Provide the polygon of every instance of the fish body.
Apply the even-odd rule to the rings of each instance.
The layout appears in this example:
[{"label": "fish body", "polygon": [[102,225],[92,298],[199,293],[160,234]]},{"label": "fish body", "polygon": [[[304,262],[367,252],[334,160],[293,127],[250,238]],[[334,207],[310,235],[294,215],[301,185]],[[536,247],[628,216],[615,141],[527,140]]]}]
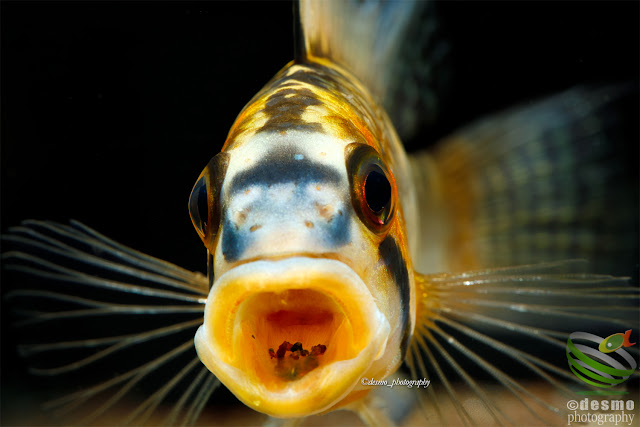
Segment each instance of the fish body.
[{"label": "fish body", "polygon": [[[483,371],[536,419],[555,422],[560,409],[524,386],[513,373],[525,370],[549,388],[573,397],[571,386],[582,385],[565,367],[548,362],[549,347],[562,356],[569,332],[593,328],[612,329],[605,336],[633,327],[638,311],[638,291],[621,276],[637,251],[637,184],[623,155],[628,141],[617,134],[628,120],[625,99],[638,95],[634,85],[577,88],[494,115],[459,130],[431,150],[406,155],[398,134],[411,134],[416,119],[407,110],[437,112],[438,88],[426,87],[428,102],[397,104],[406,89],[395,75],[408,76],[402,46],[410,29],[429,8],[425,3],[301,2],[297,58],[276,75],[240,112],[220,153],[215,155],[198,177],[189,200],[189,214],[207,252],[207,277],[134,251],[74,221],[70,226],[29,220],[5,237],[23,248],[3,255],[10,267],[42,280],[38,289],[20,289],[9,295],[9,301],[28,305],[22,325],[42,333],[46,326],[72,334],[80,329],[77,319],[86,320],[82,338],[46,339],[20,347],[26,357],[42,356],[48,364],[33,370],[42,375],[80,374],[121,354],[128,360],[102,380],[50,402],[50,407],[72,412],[92,401],[98,401],[79,417],[80,425],[100,420],[149,377],[168,378],[118,423],[141,424],[151,419],[174,389],[183,389],[162,419],[165,423],[193,424],[212,393],[222,383],[250,408],[277,418],[296,419],[340,409],[354,410],[368,425],[402,422],[406,413],[391,415],[376,403],[382,385],[405,362],[413,380],[429,380],[426,418],[444,415],[445,422],[513,423],[513,416],[476,376]],[[574,257],[593,259],[596,275]],[[70,352],[70,361],[59,364],[56,354]],[[446,414],[445,398],[451,399],[454,414]]]},{"label": "fish body", "polygon": [[[414,288],[400,193],[412,198],[413,193],[397,191],[396,181],[408,185],[408,174],[396,176],[391,170],[407,171],[407,159],[388,118],[358,81],[335,64],[311,61],[287,66],[241,112],[221,153],[209,163],[193,191],[190,204],[195,226],[200,229],[212,259],[214,280],[205,313],[205,322],[196,335],[196,348],[201,359],[239,398],[255,409],[279,417],[300,417],[338,407],[372,390],[358,383],[361,377],[385,378],[398,368],[409,342],[415,317]],[[278,366],[289,359],[273,361],[267,350],[278,348],[283,342],[301,342],[303,346],[327,345],[319,365],[310,372],[284,376]],[[246,362],[246,351],[256,355],[257,361]],[[209,205],[204,213],[198,206]],[[207,195],[199,186],[207,185]]]}]

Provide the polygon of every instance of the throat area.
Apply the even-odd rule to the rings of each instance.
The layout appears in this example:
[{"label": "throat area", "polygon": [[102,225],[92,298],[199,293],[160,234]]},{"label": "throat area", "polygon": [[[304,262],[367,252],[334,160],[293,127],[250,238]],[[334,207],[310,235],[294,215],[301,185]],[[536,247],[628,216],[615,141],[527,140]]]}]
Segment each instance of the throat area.
[{"label": "throat area", "polygon": [[354,335],[353,326],[344,311],[336,301],[318,291],[306,289],[291,289],[280,292],[265,292],[255,295],[244,302],[239,313],[242,331],[237,344],[240,347],[246,346],[250,350],[252,363],[248,368],[254,371],[259,380],[268,388],[274,390],[287,388],[287,382],[299,380],[309,373],[323,365],[352,358],[357,355],[357,346],[354,346]]},{"label": "throat area", "polygon": [[239,266],[226,272],[214,284],[206,304],[204,323],[198,330],[195,340],[197,352],[202,362],[243,402],[254,409],[276,417],[299,417],[321,412],[335,405],[347,396],[371,366],[385,351],[390,328],[386,317],[378,310],[370,291],[355,272],[341,262],[335,260],[300,257],[274,261],[257,261]]}]

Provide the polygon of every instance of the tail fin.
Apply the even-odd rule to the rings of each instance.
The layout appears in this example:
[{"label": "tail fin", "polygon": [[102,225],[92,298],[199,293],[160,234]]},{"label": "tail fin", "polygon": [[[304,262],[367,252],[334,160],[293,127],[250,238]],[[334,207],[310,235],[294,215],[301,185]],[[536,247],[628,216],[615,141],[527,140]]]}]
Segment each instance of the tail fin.
[{"label": "tail fin", "polygon": [[[420,214],[425,218],[421,238],[425,245],[416,264],[421,271],[456,271],[578,258],[588,259],[594,272],[621,275],[630,275],[638,261],[638,88],[629,84],[596,88],[576,88],[553,97],[482,120],[465,128],[442,141],[433,153],[420,153],[412,159],[414,177],[420,196]],[[440,217],[449,227],[432,226],[431,221]],[[439,250],[430,249],[438,239],[442,243]]]},{"label": "tail fin", "polygon": [[299,10],[303,39],[298,50],[296,59],[300,61],[315,57],[328,59],[346,68],[359,78],[373,94],[378,103],[385,107],[401,137],[405,137],[415,131],[418,123],[423,124],[433,121],[436,117],[439,94],[446,85],[447,74],[437,71],[446,65],[448,56],[448,46],[437,36],[438,28],[433,2],[415,1],[391,1],[387,2],[344,0],[300,0]]}]

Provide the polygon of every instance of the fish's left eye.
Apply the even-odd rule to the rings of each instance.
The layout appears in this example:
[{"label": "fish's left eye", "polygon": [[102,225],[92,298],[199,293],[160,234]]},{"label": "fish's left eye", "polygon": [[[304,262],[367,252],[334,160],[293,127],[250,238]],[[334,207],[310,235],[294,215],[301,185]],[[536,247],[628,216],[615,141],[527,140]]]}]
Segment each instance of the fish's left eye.
[{"label": "fish's left eye", "polygon": [[363,144],[353,143],[346,146],[346,162],[351,188],[351,196],[354,209],[362,222],[377,234],[382,234],[388,230],[394,216],[396,195],[395,188],[395,183],[392,175],[376,151],[370,146]]}]

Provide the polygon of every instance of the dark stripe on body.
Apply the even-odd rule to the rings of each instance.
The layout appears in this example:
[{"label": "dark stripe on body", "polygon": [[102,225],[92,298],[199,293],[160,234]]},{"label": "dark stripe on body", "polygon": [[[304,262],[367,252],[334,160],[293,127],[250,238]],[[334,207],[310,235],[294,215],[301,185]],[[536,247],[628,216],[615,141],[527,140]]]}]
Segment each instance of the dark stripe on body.
[{"label": "dark stripe on body", "polygon": [[388,235],[379,246],[379,254],[382,260],[396,284],[400,298],[400,303],[402,314],[401,326],[403,329],[403,336],[401,342],[401,355],[406,354],[409,343],[411,337],[409,325],[410,302],[410,286],[409,275],[404,258],[401,251],[398,247],[394,238]]}]

